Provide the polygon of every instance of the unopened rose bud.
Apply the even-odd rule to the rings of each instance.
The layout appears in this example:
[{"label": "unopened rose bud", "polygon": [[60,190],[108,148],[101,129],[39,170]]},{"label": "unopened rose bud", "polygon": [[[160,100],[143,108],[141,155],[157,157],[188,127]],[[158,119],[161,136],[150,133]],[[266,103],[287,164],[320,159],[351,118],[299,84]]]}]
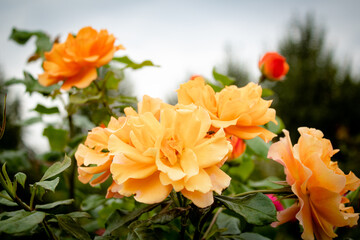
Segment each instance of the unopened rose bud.
[{"label": "unopened rose bud", "polygon": [[289,66],[285,59],[286,58],[275,52],[267,52],[262,58],[259,62],[259,68],[262,74],[262,79],[266,78],[267,79],[273,81],[278,81],[283,79],[289,70]]}]

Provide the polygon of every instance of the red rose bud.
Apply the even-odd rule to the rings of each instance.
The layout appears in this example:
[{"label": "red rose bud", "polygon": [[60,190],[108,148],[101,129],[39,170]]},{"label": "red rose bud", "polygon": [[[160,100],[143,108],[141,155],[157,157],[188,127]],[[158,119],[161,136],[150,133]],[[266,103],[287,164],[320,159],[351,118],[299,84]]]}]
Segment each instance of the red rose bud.
[{"label": "red rose bud", "polygon": [[266,196],[268,196],[273,203],[277,211],[281,211],[285,209],[284,208],[280,201],[279,201],[275,195],[271,194],[266,194]]},{"label": "red rose bud", "polygon": [[230,143],[232,144],[233,148],[232,152],[229,155],[229,160],[235,159],[239,157],[245,150],[246,149],[246,145],[242,138],[241,139],[237,137],[232,135],[229,139]]},{"label": "red rose bud", "polygon": [[259,62],[259,68],[262,74],[262,78],[265,78],[272,81],[278,81],[283,79],[289,70],[289,66],[285,59],[286,58],[275,52],[267,52],[262,58]]}]

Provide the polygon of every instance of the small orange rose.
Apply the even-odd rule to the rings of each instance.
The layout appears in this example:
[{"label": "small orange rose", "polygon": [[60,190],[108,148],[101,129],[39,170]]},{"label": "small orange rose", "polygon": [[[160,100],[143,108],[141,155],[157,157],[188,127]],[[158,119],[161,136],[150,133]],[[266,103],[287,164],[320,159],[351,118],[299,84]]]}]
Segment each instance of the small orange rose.
[{"label": "small orange rose", "polygon": [[259,68],[264,77],[272,81],[278,81],[283,79],[289,70],[289,66],[284,57],[279,54],[275,52],[267,52],[262,58],[259,62]]},{"label": "small orange rose", "polygon": [[267,142],[271,140],[276,135],[261,126],[271,121],[276,123],[275,116],[276,115],[275,110],[270,107],[272,101],[268,101],[261,98],[262,93],[262,89],[259,85],[252,83],[247,84],[245,87],[239,88],[235,86],[227,86],[219,92],[215,93],[211,86],[207,85],[202,77],[196,77],[186,83],[180,85],[180,89],[177,90],[179,104],[193,104],[205,108],[210,116],[212,126],[215,130],[218,129],[223,128],[228,137],[232,135],[242,139],[251,139],[258,136]]},{"label": "small orange rose", "polygon": [[[84,144],[80,144],[75,154],[75,157],[77,161],[78,169],[78,178],[82,183],[86,183],[90,182],[90,185],[94,186],[103,182],[110,176],[110,166],[113,160],[113,156],[109,154],[108,146],[108,142],[110,135],[114,134],[121,138],[124,141],[128,141],[126,134],[120,135],[120,129],[122,133],[126,132],[126,117],[120,117],[119,119],[111,118],[111,119],[107,127],[97,127],[91,130],[88,135]],[[108,188],[108,197],[120,197],[116,190],[118,186],[115,182]],[[95,177],[93,176],[98,175]]]},{"label": "small orange rose", "polygon": [[347,176],[339,169],[336,162],[332,162],[331,157],[338,151],[333,149],[330,141],[323,138],[323,133],[319,130],[302,127],[299,131],[301,135],[297,144],[292,146],[288,132],[284,129],[285,135],[279,142],[272,144],[269,150],[268,157],[278,162],[283,165],[285,169],[286,179],[292,190],[299,199],[292,206],[282,211],[278,212],[278,218],[279,222],[272,224],[275,226],[284,223],[293,219],[298,219],[304,230],[302,236],[303,239],[314,239],[314,235],[319,239],[331,239],[337,236],[334,231],[334,227],[352,226],[356,225],[359,218],[359,214],[354,212],[353,207],[345,207],[345,203],[350,201],[343,196],[348,192],[356,190],[360,185],[360,181],[351,171]]},{"label": "small orange rose", "polygon": [[49,86],[64,80],[61,89],[68,90],[72,87],[84,88],[97,78],[97,73],[96,69],[110,62],[115,52],[120,49],[124,49],[122,45],[114,46],[115,38],[112,34],[108,34],[107,30],[100,30],[99,32],[90,27],[85,27],[80,30],[75,37],[71,34],[68,35],[67,40],[63,43],[54,43],[52,50],[45,53],[45,59],[43,66],[45,72],[39,75],[39,83],[44,86]]}]

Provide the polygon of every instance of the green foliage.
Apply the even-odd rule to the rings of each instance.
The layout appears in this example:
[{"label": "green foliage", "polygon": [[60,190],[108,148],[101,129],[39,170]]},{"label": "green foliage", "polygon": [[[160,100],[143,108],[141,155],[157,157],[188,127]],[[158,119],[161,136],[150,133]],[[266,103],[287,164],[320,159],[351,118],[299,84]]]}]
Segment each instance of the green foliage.
[{"label": "green foliage", "polygon": [[123,68],[130,68],[135,69],[133,70],[139,69],[146,66],[152,66],[159,67],[151,62],[152,61],[146,60],[140,63],[136,63],[131,60],[128,56],[124,56],[122,57],[115,57],[114,56],[113,61],[119,62],[125,64],[125,67]]},{"label": "green foliage", "polygon": [[353,170],[358,176],[360,173],[358,165],[360,161],[353,161],[353,159],[360,159],[360,129],[358,126],[360,119],[360,111],[358,107],[353,107],[354,103],[358,102],[358,97],[360,93],[360,83],[358,77],[353,76],[349,65],[345,62],[338,62],[335,57],[336,51],[326,46],[327,36],[324,28],[317,23],[314,16],[309,15],[304,19],[294,19],[289,27],[289,34],[283,38],[279,47],[280,53],[285,56],[290,68],[285,80],[280,82],[273,86],[273,89],[276,94],[276,98],[273,105],[277,111],[277,115],[281,116],[292,138],[296,139],[299,135],[297,128],[301,126],[307,126],[319,129],[323,132],[326,138],[330,139],[335,149],[340,148],[340,152],[334,156],[339,162],[340,166],[347,172]]},{"label": "green foliage", "polygon": [[34,183],[36,184],[36,185],[41,187],[47,190],[49,190],[53,192],[55,191],[55,189],[59,182],[59,177],[58,177],[53,180],[49,181],[42,181]]},{"label": "green foliage", "polygon": [[259,137],[257,137],[250,140],[245,140],[247,148],[251,149],[251,151],[255,153],[257,155],[261,157],[266,159],[267,158],[267,154],[270,146],[270,143],[266,143]]},{"label": "green foliage", "polygon": [[25,85],[26,89],[26,93],[27,91],[30,95],[34,92],[36,92],[41,94],[44,96],[48,96],[56,90],[59,90],[61,85],[55,84],[51,86],[47,87],[40,85],[38,81],[28,72],[24,71],[24,79],[18,79],[14,78],[7,81],[6,84],[8,86],[15,84],[21,84]]},{"label": "green foliage", "polygon": [[19,172],[15,174],[15,178],[18,183],[21,184],[22,187],[25,188],[25,182],[27,177],[24,173],[20,172]]},{"label": "green foliage", "polygon": [[67,232],[73,236],[77,239],[82,240],[86,240],[91,239],[89,234],[75,221],[74,221],[72,217],[65,215],[61,215],[63,216],[56,216],[57,219],[60,227]]},{"label": "green foliage", "polygon": [[221,74],[216,71],[216,70],[214,66],[212,73],[215,80],[219,83],[220,83],[222,87],[232,85],[235,81],[235,80],[228,76]]},{"label": "green foliage", "polygon": [[270,131],[276,134],[280,134],[281,133],[284,128],[285,130],[285,126],[282,120],[279,116],[276,116],[275,119],[277,122],[277,124],[276,124],[272,122],[270,122],[266,124],[266,128]]},{"label": "green foliage", "polygon": [[152,204],[136,210],[126,215],[121,214],[121,212],[117,211],[112,214],[109,218],[108,220],[108,224],[105,232],[104,235],[106,235],[110,234],[115,230],[123,226],[128,223],[133,221],[139,218],[142,214],[150,211],[159,205],[160,204]]},{"label": "green foliage", "polygon": [[43,181],[53,177],[59,174],[65,170],[69,167],[70,167],[71,163],[71,159],[67,156],[65,154],[64,160],[61,162],[54,163],[51,167],[48,168],[41,179],[41,181]]},{"label": "green foliage", "polygon": [[16,211],[16,213],[8,219],[0,221],[0,233],[2,232],[10,234],[21,233],[25,232],[37,227],[39,223],[41,223],[45,217],[45,213],[43,212],[32,212],[20,211]]},{"label": "green foliage", "polygon": [[43,32],[39,31],[29,31],[19,30],[15,28],[13,28],[11,34],[9,38],[17,43],[22,45],[26,44],[31,37],[36,37],[36,43],[35,41],[36,49],[36,50],[34,54],[30,57],[28,61],[32,61],[36,60],[41,57],[43,57],[45,52],[50,51],[52,46],[52,43],[49,36]]},{"label": "green foliage", "polygon": [[63,151],[67,143],[68,133],[69,132],[63,129],[57,129],[52,126],[49,126],[44,129],[43,134],[45,136],[48,138],[51,149],[51,150],[56,151]]},{"label": "green foliage", "polygon": [[40,104],[37,104],[37,105],[34,110],[35,111],[36,111],[41,114],[52,114],[59,113],[59,111],[58,107],[51,107],[49,108],[44,106]]},{"label": "green foliage", "polygon": [[[0,151],[0,161],[4,163],[0,175],[0,179],[3,190],[0,194],[0,236],[11,237],[24,236],[36,239],[92,239],[95,235],[104,232],[102,236],[96,236],[95,239],[245,239],[263,240],[275,237],[274,230],[268,231],[267,226],[276,220],[276,210],[271,200],[262,193],[278,193],[288,199],[294,196],[289,187],[281,188],[280,178],[272,177],[258,178],[259,168],[265,169],[269,164],[267,156],[270,145],[258,137],[250,140],[246,140],[246,151],[239,157],[225,163],[221,169],[232,178],[230,186],[220,195],[214,193],[214,203],[206,208],[199,208],[179,192],[172,191],[169,197],[160,203],[152,204],[137,203],[132,197],[105,199],[106,189],[113,182],[111,178],[92,188],[77,181],[77,166],[73,162],[76,149],[79,144],[84,142],[88,131],[97,126],[106,126],[111,117],[123,116],[125,106],[136,107],[137,99],[123,86],[126,82],[125,72],[129,69],[135,70],[149,66],[158,67],[150,61],[134,62],[127,56],[113,58],[110,63],[97,69],[97,78],[88,87],[80,89],[74,87],[66,92],[60,91],[61,83],[46,87],[40,85],[35,77],[25,71],[23,79],[10,79],[5,85],[23,84],[29,94],[37,92],[50,101],[58,99],[63,105],[39,104],[32,111],[38,116],[20,121],[16,118],[16,126],[26,126],[48,120],[46,115],[57,114],[59,122],[48,122],[42,134],[48,138],[51,150],[40,155],[33,154],[26,151]],[[208,83],[217,92],[229,85],[243,86],[249,81],[247,73],[230,59],[226,74],[220,74],[214,67],[212,73],[215,84]],[[36,52],[28,61],[33,61],[44,56],[44,52],[51,49],[52,43],[47,35],[41,32],[31,32],[14,29],[10,38],[20,44],[25,44],[32,37],[36,38]],[[269,123],[262,127],[278,134],[284,129],[284,123],[288,124],[287,113],[283,113],[284,121],[279,117],[275,117],[278,124]],[[275,88],[263,88],[262,98],[277,98],[280,103],[281,97]],[[359,198],[359,190],[349,194],[350,202],[356,202]],[[316,61],[302,62],[302,70],[312,66]],[[311,47],[307,49],[305,43],[305,50],[315,56],[318,50]],[[350,89],[353,85],[350,76],[345,82]],[[337,69],[333,68],[326,77],[335,75]],[[324,82],[325,89],[330,90],[330,81]],[[5,127],[5,110],[0,135]],[[287,199],[283,202],[287,206],[295,200]],[[308,89],[304,87],[296,90],[302,94]],[[326,66],[333,67],[332,61],[327,61]],[[303,60],[311,60],[310,56],[305,56]],[[30,165],[30,155],[35,156]],[[60,113],[67,112],[64,119]],[[297,64],[289,64],[292,69]],[[279,86],[288,81],[278,83]],[[60,160],[65,153],[64,160]]]},{"label": "green foliage", "polygon": [[269,224],[272,222],[276,221],[276,210],[272,202],[268,197],[261,193],[257,193],[255,194],[251,194],[241,197],[215,196],[215,198],[223,204],[227,208],[235,213],[240,215],[245,218],[246,222],[256,225],[262,225]]}]

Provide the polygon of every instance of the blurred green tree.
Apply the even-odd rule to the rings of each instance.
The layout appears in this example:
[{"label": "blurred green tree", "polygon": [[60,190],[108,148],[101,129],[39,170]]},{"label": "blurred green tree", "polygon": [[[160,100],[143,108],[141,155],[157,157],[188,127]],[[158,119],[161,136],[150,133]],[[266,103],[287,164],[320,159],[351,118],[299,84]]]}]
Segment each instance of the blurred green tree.
[{"label": "blurred green tree", "polygon": [[233,51],[231,45],[226,45],[225,50],[226,57],[224,66],[225,74],[226,75],[234,79],[235,81],[234,85],[241,87],[245,86],[250,81],[249,78],[249,74],[245,66],[238,60],[234,57]]},{"label": "blurred green tree", "polygon": [[326,36],[324,28],[320,27],[316,24],[314,16],[308,14],[304,21],[297,19],[293,20],[289,28],[288,35],[280,42],[279,52],[285,57],[290,66],[290,70],[285,80],[272,85],[273,89],[276,93],[276,97],[273,105],[276,109],[278,114],[283,120],[293,139],[297,139],[299,135],[297,131],[297,127],[306,126],[316,128],[322,130],[326,138],[331,140],[334,148],[339,148],[340,152],[333,157],[340,162],[341,168],[347,172],[351,169],[359,176],[360,172],[360,129],[359,125],[360,119],[360,108],[356,107],[360,93],[360,82],[351,73],[350,67],[337,62],[334,57],[334,49],[326,48]]}]

